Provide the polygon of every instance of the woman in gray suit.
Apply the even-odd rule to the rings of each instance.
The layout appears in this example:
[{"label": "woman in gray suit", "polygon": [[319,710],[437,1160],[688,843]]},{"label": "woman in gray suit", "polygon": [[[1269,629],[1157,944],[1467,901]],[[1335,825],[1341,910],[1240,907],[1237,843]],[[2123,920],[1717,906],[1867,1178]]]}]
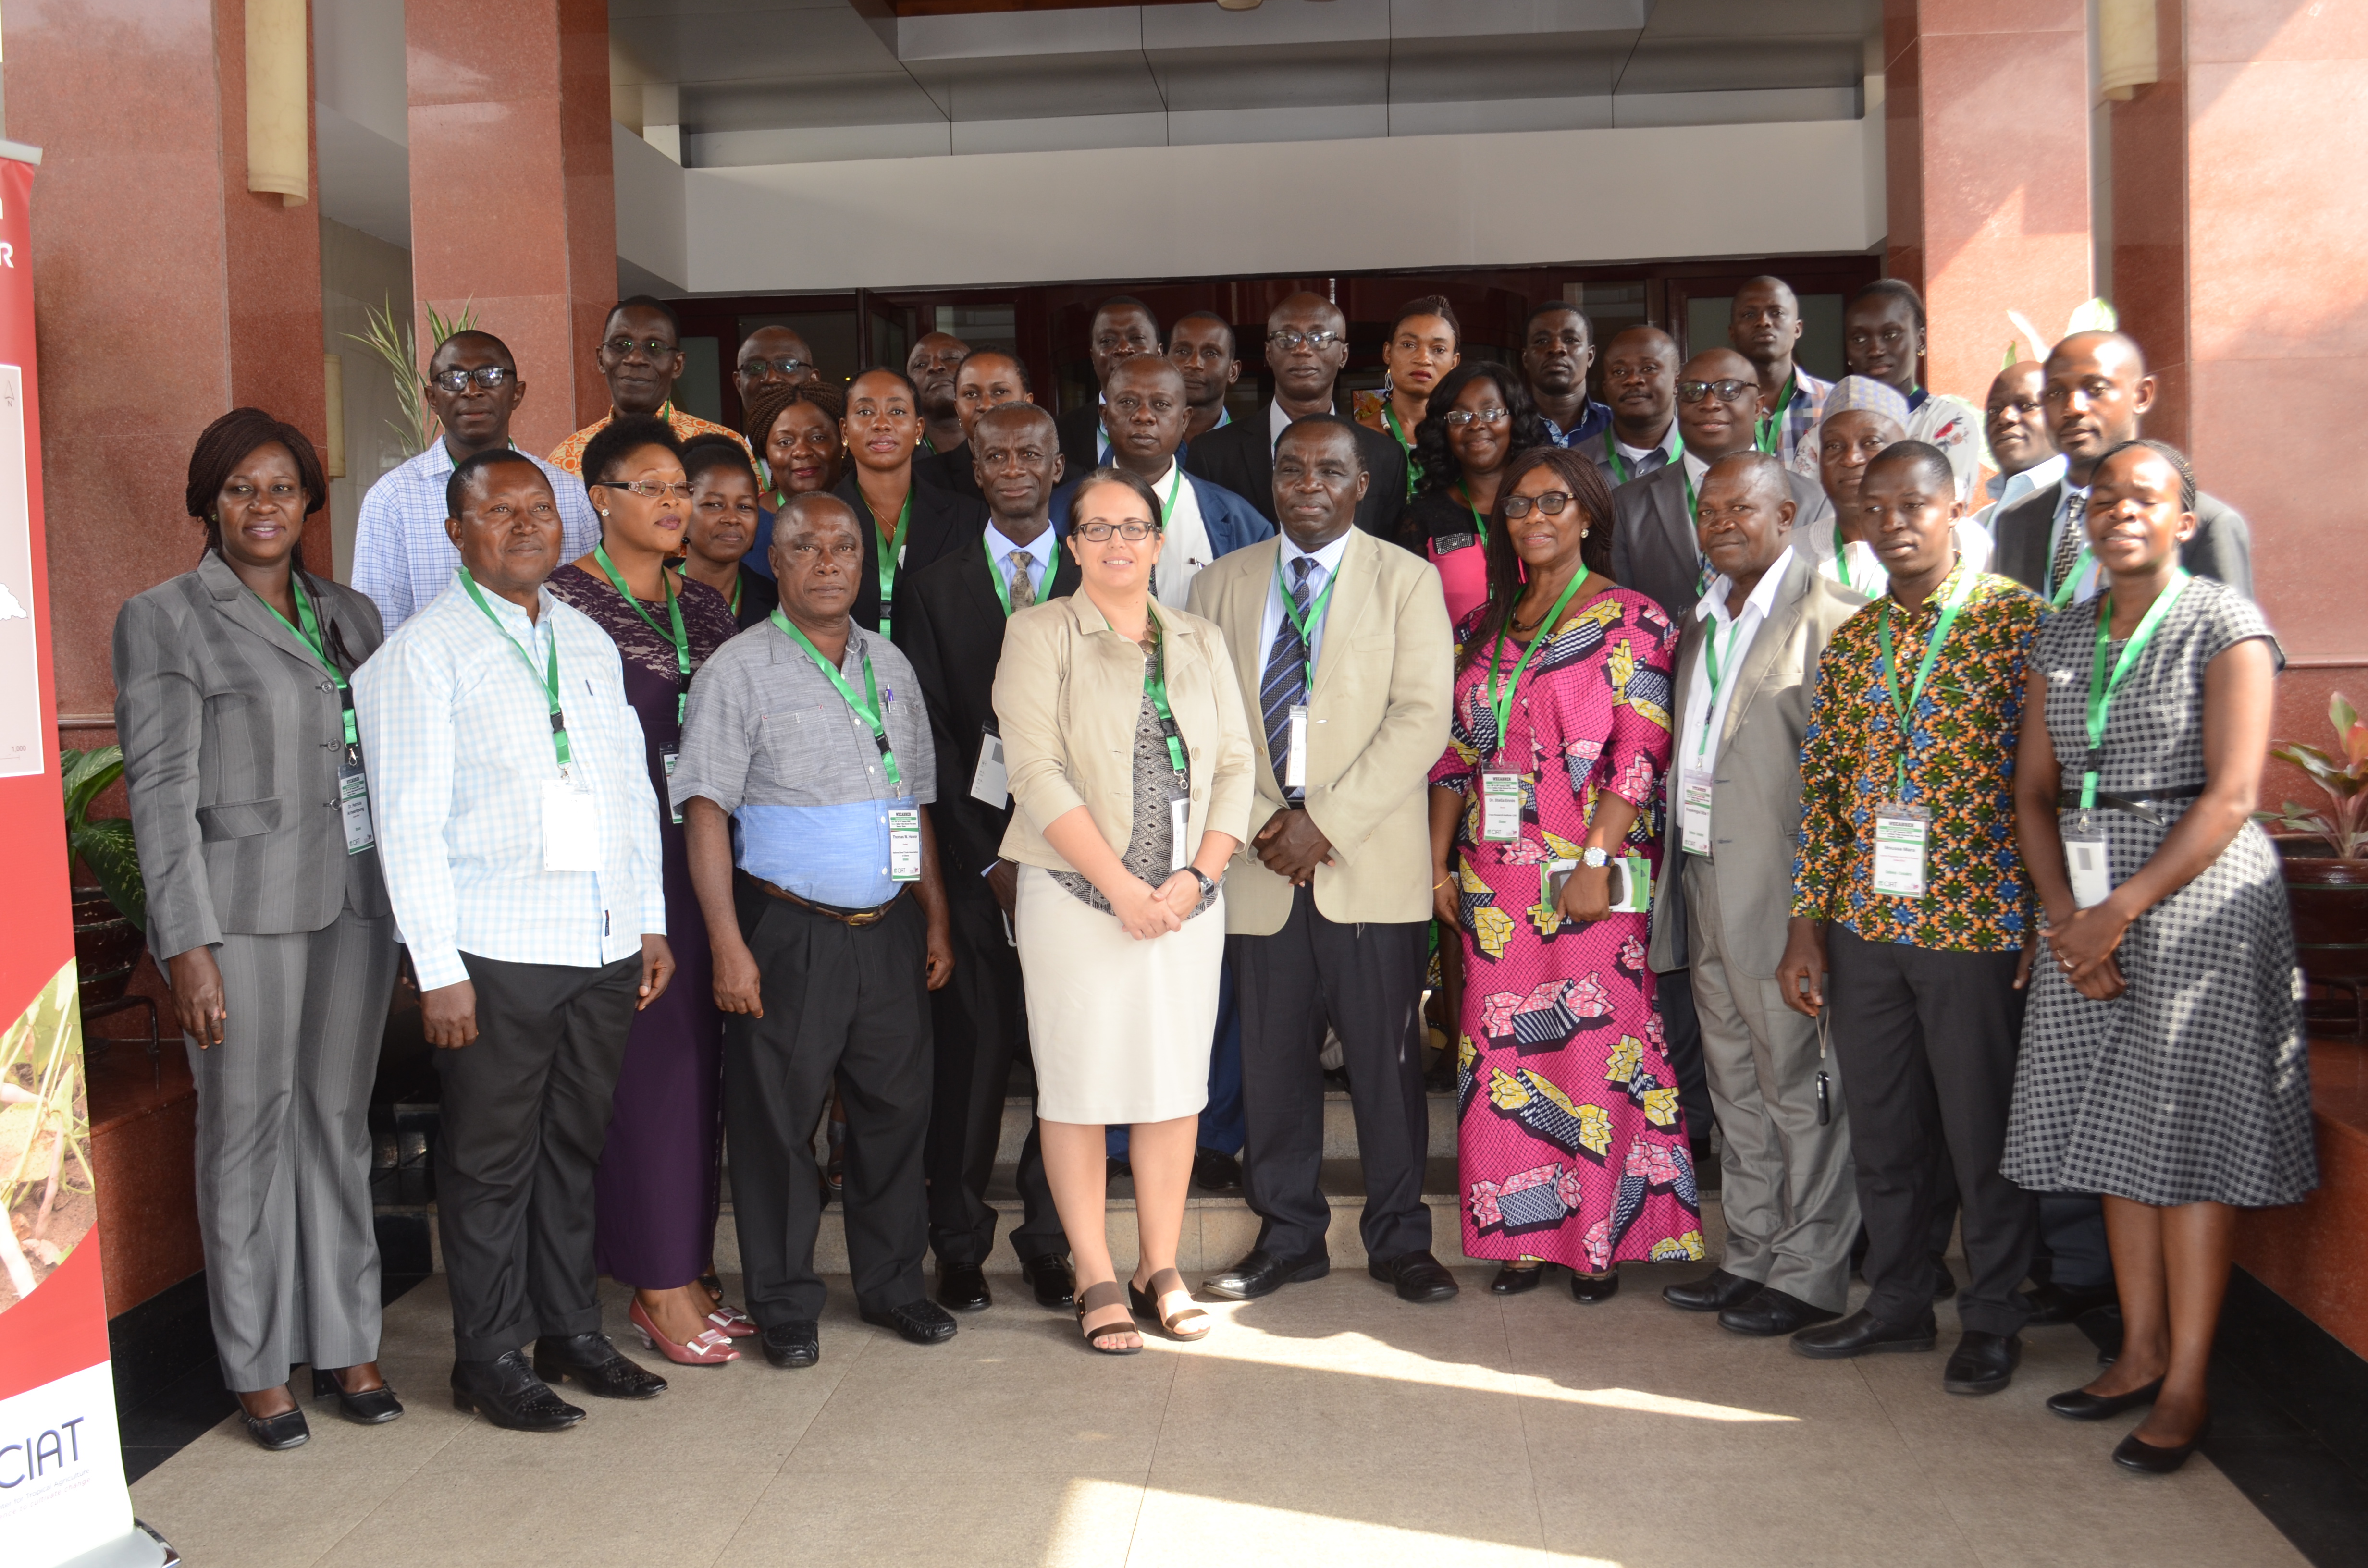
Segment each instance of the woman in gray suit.
[{"label": "woman in gray suit", "polygon": [[403,1408],[379,1373],[380,1265],[372,1232],[367,1105],[396,962],[395,934],[375,851],[347,676],[381,642],[381,617],[368,599],[297,565],[303,520],[325,504],[325,478],[313,445],[300,429],[248,407],[218,418],[199,437],[190,461],[187,507],[206,528],[199,566],[126,602],[115,626],[116,721],[147,898],[149,948],[167,971],[198,1089],[197,1193],[217,1351],[252,1436],[266,1449],[291,1449],[309,1439],[305,1419],[286,1385],[293,1363],[313,1366],[316,1398],[335,1393],[347,1418],[371,1425],[394,1419]]}]

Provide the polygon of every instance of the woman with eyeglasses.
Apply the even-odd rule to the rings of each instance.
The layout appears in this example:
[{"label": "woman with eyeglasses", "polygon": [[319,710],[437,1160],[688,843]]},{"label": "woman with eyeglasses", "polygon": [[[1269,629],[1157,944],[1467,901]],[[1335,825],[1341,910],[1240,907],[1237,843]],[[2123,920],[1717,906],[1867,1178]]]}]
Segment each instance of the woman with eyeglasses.
[{"label": "woman with eyeglasses", "polygon": [[1545,427],[1518,375],[1505,367],[1479,361],[1456,367],[1440,380],[1429,401],[1430,411],[1415,428],[1415,461],[1423,478],[1401,527],[1400,543],[1425,554],[1440,570],[1451,619],[1459,623],[1486,598],[1486,518],[1496,506],[1501,475],[1518,454],[1548,444]]},{"label": "woman with eyeglasses", "polygon": [[1698,1260],[1703,1254],[1695,1176],[1646,958],[1646,896],[1661,850],[1652,810],[1671,750],[1672,674],[1679,632],[1647,597],[1615,585],[1585,564],[1587,542],[1611,524],[1611,496],[1593,461],[1550,445],[1518,456],[1504,474],[1487,545],[1489,598],[1463,622],[1449,748],[1430,776],[1435,907],[1464,937],[1459,1051],[1459,1163],[1465,1255],[1502,1260],[1491,1290],[1507,1295],[1534,1289],[1547,1262],[1567,1267],[1576,1301],[1599,1303],[1616,1293],[1619,1262]]},{"label": "woman with eyeglasses", "polygon": [[860,374],[848,385],[842,431],[850,463],[833,491],[864,523],[865,560],[851,613],[858,623],[895,642],[894,603],[899,583],[925,565],[961,548],[977,549],[988,517],[983,502],[921,481],[914,464],[925,433],[914,383],[900,371],[881,368]]},{"label": "woman with eyeglasses", "polygon": [[[1064,1230],[1075,1252],[1076,1313],[1088,1347],[1110,1355],[1139,1352],[1138,1314],[1178,1339],[1200,1339],[1211,1326],[1175,1267],[1218,1008],[1224,918],[1219,879],[1248,831],[1255,750],[1224,637],[1209,620],[1152,601],[1152,569],[1162,550],[1159,497],[1140,475],[1105,467],[1086,477],[1074,495],[1067,544],[1083,577],[1077,592],[1015,613],[1008,620],[993,693],[1015,810],[1001,855],[1019,867],[1015,926],[1026,993],[1044,1161]],[[1128,1124],[1140,1239],[1139,1262],[1127,1286],[1119,1285],[1105,1231],[1106,1125]]]},{"label": "woman with eyeglasses", "polygon": [[766,619],[780,601],[772,578],[756,574],[746,565],[764,516],[757,500],[758,480],[744,449],[736,442],[722,437],[701,437],[684,443],[682,461],[692,492],[683,533],[684,553],[678,567],[686,580],[705,585],[725,597],[739,628],[744,631]]},{"label": "woman with eyeglasses", "polygon": [[839,483],[847,455],[841,427],[847,403],[841,389],[820,381],[770,384],[757,392],[747,404],[745,429],[750,447],[761,460],[757,524],[743,569],[771,581],[769,552],[774,517],[792,495],[827,492]]},{"label": "woman with eyeglasses", "polygon": [[1460,324],[1448,300],[1433,294],[1407,301],[1400,309],[1382,352],[1386,378],[1379,392],[1355,393],[1351,404],[1356,421],[1395,440],[1408,460],[1408,500],[1417,494],[1420,483],[1416,434],[1440,381],[1460,365]]},{"label": "woman with eyeglasses", "polygon": [[585,485],[602,524],[602,540],[590,553],[554,571],[548,582],[553,595],[595,620],[619,646],[627,695],[644,736],[651,781],[659,801],[666,928],[678,972],[663,995],[634,1016],[615,1089],[613,1111],[595,1182],[597,1259],[601,1271],[635,1290],[629,1319],[646,1343],[677,1365],[718,1365],[738,1358],[731,1341],[755,1332],[747,1317],[725,1304],[710,1267],[720,1198],[721,1016],[714,1003],[706,926],[690,880],[680,820],[669,804],[668,779],[680,742],[683,708],[693,674],[739,630],[725,596],[667,567],[684,540],[693,497],[679,442],[665,420],[630,415],[611,421],[583,449]]}]

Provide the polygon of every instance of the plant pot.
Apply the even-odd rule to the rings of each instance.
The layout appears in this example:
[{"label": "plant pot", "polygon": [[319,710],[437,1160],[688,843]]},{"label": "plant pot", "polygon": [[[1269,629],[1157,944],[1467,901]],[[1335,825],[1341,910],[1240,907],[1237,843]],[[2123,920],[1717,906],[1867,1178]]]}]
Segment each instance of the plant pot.
[{"label": "plant pot", "polygon": [[2316,986],[2349,994],[2350,1005],[2329,1011],[2324,999],[2311,1011],[2315,1019],[2347,1022],[2357,1030],[2368,993],[2368,859],[2333,858],[2323,853],[2329,846],[2320,837],[2298,835],[2272,835],[2281,855],[2292,911],[2297,957],[2306,980]]},{"label": "plant pot", "polygon": [[74,945],[80,1001],[85,1010],[123,997],[142,950],[144,937],[98,888],[76,886],[71,890]]}]

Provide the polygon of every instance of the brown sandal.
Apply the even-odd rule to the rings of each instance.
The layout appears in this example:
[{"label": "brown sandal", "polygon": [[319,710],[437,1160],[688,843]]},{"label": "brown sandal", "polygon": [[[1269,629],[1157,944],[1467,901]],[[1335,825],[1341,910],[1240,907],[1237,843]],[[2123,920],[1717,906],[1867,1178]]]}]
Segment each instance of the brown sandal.
[{"label": "brown sandal", "polygon": [[[1209,1313],[1196,1306],[1189,1306],[1169,1316],[1161,1310],[1160,1300],[1170,1293],[1190,1293],[1178,1270],[1167,1267],[1153,1274],[1148,1293],[1137,1289],[1130,1282],[1127,1289],[1133,1312],[1138,1316],[1150,1316],[1159,1321],[1164,1331],[1173,1338],[1194,1342],[1207,1335],[1213,1324]],[[1198,1321],[1199,1327],[1188,1330],[1186,1326]]]},{"label": "brown sandal", "polygon": [[1126,1304],[1126,1297],[1115,1279],[1099,1283],[1076,1292],[1076,1313],[1088,1348],[1099,1354],[1126,1356],[1139,1353],[1143,1346],[1111,1346],[1101,1343],[1103,1337],[1124,1334],[1139,1334],[1131,1316],[1121,1324],[1108,1324],[1093,1328],[1085,1327],[1087,1314],[1107,1308]]}]

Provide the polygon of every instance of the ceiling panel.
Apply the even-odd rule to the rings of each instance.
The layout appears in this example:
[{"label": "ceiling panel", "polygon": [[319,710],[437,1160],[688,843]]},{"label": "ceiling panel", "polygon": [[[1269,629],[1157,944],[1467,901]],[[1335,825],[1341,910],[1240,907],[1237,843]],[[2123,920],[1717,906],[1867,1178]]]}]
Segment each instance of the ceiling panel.
[{"label": "ceiling panel", "polygon": [[1250,51],[1181,49],[1150,51],[1151,64],[1171,112],[1383,103],[1387,97],[1389,46],[1386,40],[1270,46]]},{"label": "ceiling panel", "polygon": [[1437,38],[1397,41],[1391,50],[1389,96],[1392,103],[1600,97],[1612,93],[1637,37],[1631,32],[1510,37]]},{"label": "ceiling panel", "polygon": [[969,120],[1157,112],[1167,107],[1141,52],[1064,55],[1022,61],[935,61],[909,63],[910,71],[951,119]]},{"label": "ceiling panel", "polygon": [[900,122],[942,122],[945,116],[912,78],[899,73],[811,82],[740,82],[683,86],[681,110],[686,132],[894,124]]},{"label": "ceiling panel", "polygon": [[843,2],[833,8],[612,18],[610,36],[650,81],[686,85],[733,80],[819,78],[901,69],[894,55],[870,27]]}]

